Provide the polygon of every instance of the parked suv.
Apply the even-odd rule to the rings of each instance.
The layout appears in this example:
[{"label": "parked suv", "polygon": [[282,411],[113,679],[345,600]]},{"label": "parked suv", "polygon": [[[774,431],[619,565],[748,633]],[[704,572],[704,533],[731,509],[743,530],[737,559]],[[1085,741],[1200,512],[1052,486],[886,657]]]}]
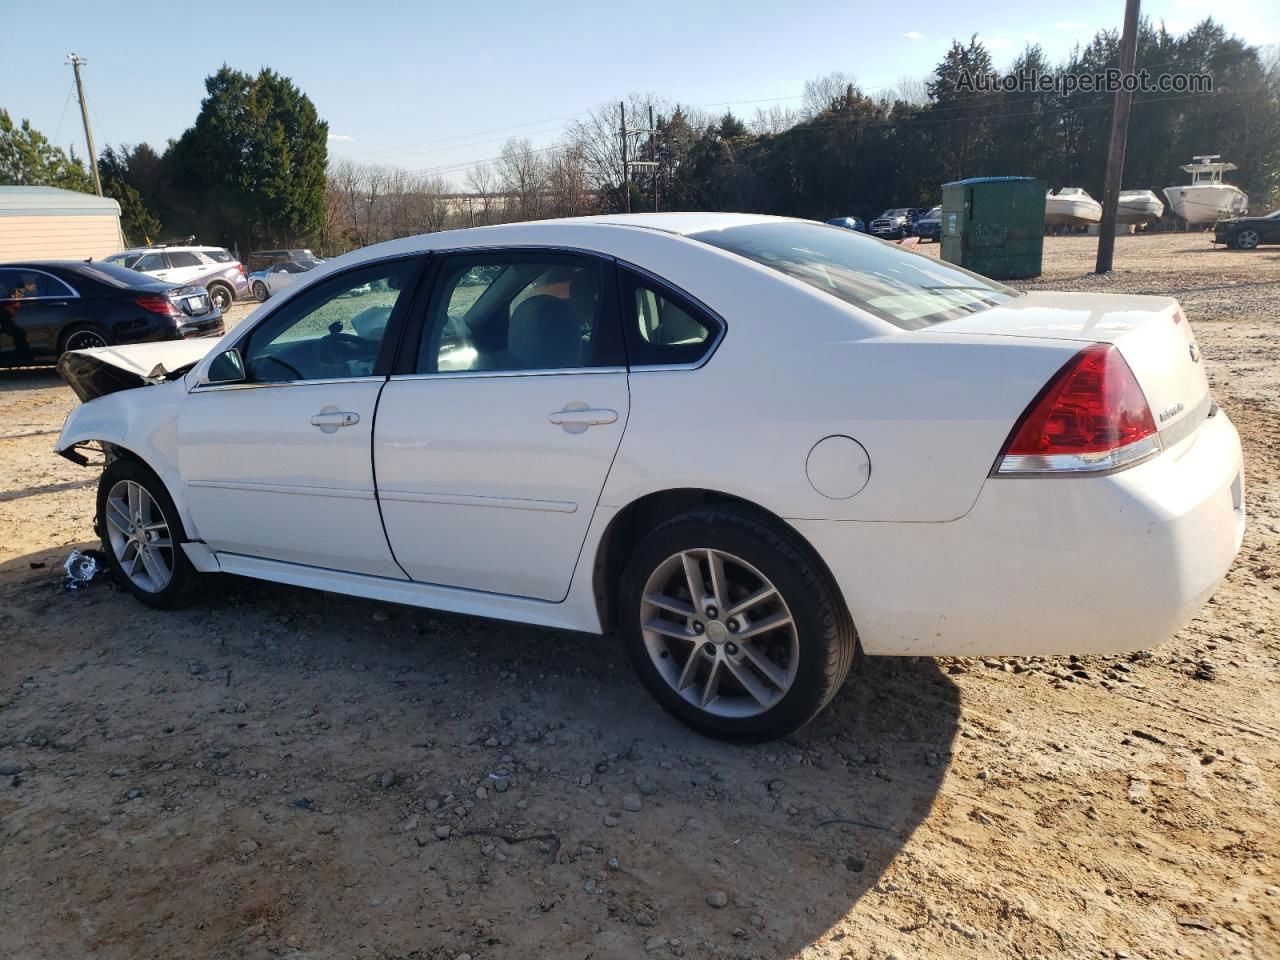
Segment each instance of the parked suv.
[{"label": "parked suv", "polygon": [[129,268],[167,282],[183,285],[201,285],[207,289],[211,299],[220,312],[229,308],[234,301],[249,295],[249,285],[244,267],[225,248],[208,246],[154,245],[127,250],[104,258],[105,262]]},{"label": "parked suv", "polygon": [[927,239],[940,242],[942,228],[941,207],[935,206],[916,220],[913,226],[914,234],[923,240]]},{"label": "parked suv", "polygon": [[893,208],[887,210],[878,217],[871,221],[870,234],[885,239],[900,239],[910,235],[915,220],[921,212],[916,208]]}]

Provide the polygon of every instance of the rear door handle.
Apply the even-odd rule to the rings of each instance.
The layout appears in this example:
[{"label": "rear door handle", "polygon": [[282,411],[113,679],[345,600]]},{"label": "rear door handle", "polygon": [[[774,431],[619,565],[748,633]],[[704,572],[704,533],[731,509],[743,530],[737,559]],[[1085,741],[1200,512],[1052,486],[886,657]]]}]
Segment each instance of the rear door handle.
[{"label": "rear door handle", "polygon": [[568,407],[548,415],[548,419],[552,424],[562,426],[568,429],[575,427],[585,428],[589,426],[609,424],[615,422],[618,418],[617,412],[611,409],[601,408],[576,408]]},{"label": "rear door handle", "polygon": [[331,433],[342,427],[354,425],[361,419],[357,413],[349,411],[341,411],[331,408],[327,408],[310,417],[310,423],[327,433]]}]

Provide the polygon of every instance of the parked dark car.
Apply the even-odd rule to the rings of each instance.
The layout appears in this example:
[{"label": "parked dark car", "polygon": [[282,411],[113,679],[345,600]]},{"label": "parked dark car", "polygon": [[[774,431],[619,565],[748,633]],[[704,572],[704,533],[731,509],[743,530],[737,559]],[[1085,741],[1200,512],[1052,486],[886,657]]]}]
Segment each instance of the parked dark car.
[{"label": "parked dark car", "polygon": [[941,213],[941,206],[935,206],[916,220],[912,228],[915,235],[924,240],[940,241],[942,224]]},{"label": "parked dark car", "polygon": [[1242,217],[1216,221],[1214,243],[1224,243],[1230,248],[1242,250],[1251,250],[1263,243],[1280,243],[1280,209],[1267,215],[1259,217]]},{"label": "parked dark car", "polygon": [[825,220],[827,224],[865,233],[867,229],[864,221],[857,217],[851,216],[845,216]]},{"label": "parked dark car", "polygon": [[35,261],[0,265],[0,367],[53,363],[63,351],[119,344],[221,335],[224,331],[223,316],[203,286],[169,284],[124,267],[98,262],[64,261]]},{"label": "parked dark car", "polygon": [[276,263],[298,261],[308,261],[317,259],[314,253],[308,248],[281,248],[268,250],[259,250],[251,252],[246,259],[248,269],[252,272],[261,272]]}]

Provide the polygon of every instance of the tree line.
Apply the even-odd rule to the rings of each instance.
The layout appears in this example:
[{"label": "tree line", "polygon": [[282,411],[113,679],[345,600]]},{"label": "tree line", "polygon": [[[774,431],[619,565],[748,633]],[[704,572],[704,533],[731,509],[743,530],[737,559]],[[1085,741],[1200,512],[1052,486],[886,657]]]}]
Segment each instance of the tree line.
[{"label": "tree line", "polygon": [[[808,217],[871,216],[890,206],[929,206],[939,202],[941,183],[974,175],[1033,175],[1057,186],[1078,186],[1101,196],[1113,94],[1089,90],[978,90],[964,79],[997,73],[990,51],[977,37],[954,42],[927,79],[903,79],[889,91],[864,91],[852,76],[836,72],[807,82],[801,106],[758,109],[751,118],[710,114],[651,96],[631,95],[625,105],[629,126],[647,129],[627,136],[628,159],[644,162],[624,177],[621,103],[605,105],[571,124],[555,144],[537,149],[526,139],[510,139],[497,157],[469,165],[456,184],[437,170],[413,170],[327,158],[328,129],[308,97],[290,80],[266,68],[255,76],[224,67],[206,80],[206,95],[193,125],[160,152],[147,145],[108,147],[98,159],[105,192],[121,203],[126,233],[134,242],[185,234],[243,249],[266,245],[307,243],[331,254],[391,238],[453,227],[621,210],[726,210]],[[1240,167],[1230,179],[1249,193],[1256,210],[1280,203],[1280,61],[1274,49],[1260,50],[1208,19],[1179,36],[1145,20],[1140,25],[1136,68],[1152,74],[1211,74],[1211,93],[1135,93],[1123,186],[1156,190],[1187,181],[1179,166],[1198,154],[1217,153]],[[92,189],[88,173],[75,155],[50,145],[38,132],[0,110],[0,181]],[[1118,66],[1119,33],[1102,30],[1060,64],[1050,63],[1039,46],[1029,44],[1002,73],[1006,75],[1096,74]]]}]

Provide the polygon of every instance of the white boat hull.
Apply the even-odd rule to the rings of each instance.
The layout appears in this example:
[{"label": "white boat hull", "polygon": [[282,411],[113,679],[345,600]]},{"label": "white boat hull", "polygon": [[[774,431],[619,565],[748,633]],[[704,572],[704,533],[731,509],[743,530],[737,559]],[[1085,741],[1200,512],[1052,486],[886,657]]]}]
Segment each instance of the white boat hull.
[{"label": "white boat hull", "polygon": [[1102,212],[1101,204],[1089,197],[1073,196],[1064,197],[1051,195],[1046,198],[1046,206],[1045,223],[1050,226],[1083,226],[1100,221]]},{"label": "white boat hull", "polygon": [[1164,211],[1164,205],[1152,191],[1134,191],[1130,192],[1122,192],[1119,196],[1117,211],[1117,223],[1139,225],[1159,219]]},{"label": "white boat hull", "polygon": [[1190,224],[1207,224],[1223,218],[1242,215],[1248,211],[1248,195],[1233,185],[1222,183],[1212,183],[1165,187],[1164,192],[1173,212]]}]

